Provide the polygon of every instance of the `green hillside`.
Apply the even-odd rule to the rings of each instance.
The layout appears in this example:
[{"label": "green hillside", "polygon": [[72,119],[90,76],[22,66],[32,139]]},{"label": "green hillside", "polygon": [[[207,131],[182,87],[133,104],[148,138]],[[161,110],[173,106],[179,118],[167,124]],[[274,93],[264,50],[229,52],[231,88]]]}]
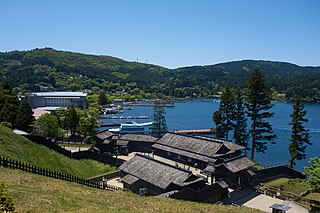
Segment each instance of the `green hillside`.
[{"label": "green hillside", "polygon": [[58,51],[51,48],[45,48],[26,51],[16,51],[0,53],[0,78],[4,78],[10,81],[13,86],[22,91],[39,91],[41,86],[51,87],[60,90],[84,90],[101,89],[113,93],[117,91],[124,91],[137,98],[151,98],[155,96],[194,97],[211,97],[218,92],[225,86],[236,87],[245,87],[247,79],[252,69],[258,68],[267,75],[268,84],[273,90],[279,93],[284,93],[290,98],[299,95],[309,100],[320,97],[320,67],[303,67],[288,63],[258,60],[247,60],[224,63],[207,66],[198,66],[186,67],[175,69],[170,69],[150,64],[146,64],[134,62],[128,62],[114,57],[106,56],[99,56],[63,51]]},{"label": "green hillside", "polygon": [[142,197],[129,192],[111,192],[92,188],[69,182],[23,172],[16,170],[12,170],[0,167],[0,178],[5,180],[8,189],[15,202],[16,212],[33,212],[37,213],[54,212],[77,212],[81,213],[118,212],[184,212],[188,213],[197,212],[228,213],[245,213],[262,212],[258,210],[242,207],[227,206],[181,201],[167,198],[157,197]]},{"label": "green hillside", "polygon": [[89,160],[74,160],[66,157],[43,146],[34,143],[28,140],[22,136],[17,135],[11,131],[13,130],[7,128],[0,125],[0,155],[6,157],[39,166],[57,171],[86,178],[93,177],[98,175],[107,173],[115,170],[115,168],[103,164],[95,161]]}]

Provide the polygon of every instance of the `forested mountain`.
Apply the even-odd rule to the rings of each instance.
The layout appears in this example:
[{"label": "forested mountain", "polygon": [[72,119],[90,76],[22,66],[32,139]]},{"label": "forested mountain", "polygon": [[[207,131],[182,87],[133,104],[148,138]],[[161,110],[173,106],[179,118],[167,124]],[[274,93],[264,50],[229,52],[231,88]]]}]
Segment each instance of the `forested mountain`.
[{"label": "forested mountain", "polygon": [[210,97],[220,91],[223,86],[236,87],[244,88],[251,70],[258,68],[267,76],[268,84],[275,92],[286,94],[287,98],[291,98],[296,95],[300,95],[306,99],[311,100],[316,97],[320,97],[320,67],[302,67],[292,64],[282,62],[260,61],[248,60],[225,63],[207,66],[198,66],[186,67],[175,69],[169,69],[155,65],[133,62],[129,62],[116,58],[108,56],[99,56],[76,53],[64,51],[59,51],[49,48],[26,51],[16,51],[0,53],[0,76],[1,80],[6,79],[19,91],[38,91],[42,88],[54,88],[58,90],[83,90],[102,89],[109,92],[124,91],[139,97],[159,97],[164,96],[187,97]]}]

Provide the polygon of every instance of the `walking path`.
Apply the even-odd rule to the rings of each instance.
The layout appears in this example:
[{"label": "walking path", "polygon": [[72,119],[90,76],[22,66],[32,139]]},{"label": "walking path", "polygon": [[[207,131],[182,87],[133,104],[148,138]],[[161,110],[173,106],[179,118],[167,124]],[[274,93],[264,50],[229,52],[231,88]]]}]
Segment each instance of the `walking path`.
[{"label": "walking path", "polygon": [[246,206],[247,207],[259,209],[266,212],[271,212],[272,210],[270,206],[274,204],[285,204],[291,207],[292,208],[287,211],[287,213],[306,213],[309,211],[308,210],[296,204],[292,201],[284,201],[280,199],[272,197],[262,194],[256,192],[251,189],[243,189],[245,190],[238,191],[234,191],[230,193],[230,201],[237,204]]}]

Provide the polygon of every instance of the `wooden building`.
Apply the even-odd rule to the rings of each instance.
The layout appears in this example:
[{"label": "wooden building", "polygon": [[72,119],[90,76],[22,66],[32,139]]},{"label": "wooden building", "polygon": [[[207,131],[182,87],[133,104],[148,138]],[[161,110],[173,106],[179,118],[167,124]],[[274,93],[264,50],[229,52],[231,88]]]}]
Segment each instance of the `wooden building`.
[{"label": "wooden building", "polygon": [[203,169],[207,166],[209,162],[213,163],[218,160],[231,158],[242,154],[243,147],[229,141],[209,137],[197,136],[190,136],[173,133],[169,132],[156,142],[152,147],[155,154],[162,157],[197,168]]},{"label": "wooden building", "polygon": [[150,153],[152,151],[151,147],[155,142],[155,141],[159,139],[152,136],[141,134],[127,134],[119,138],[118,136],[106,130],[104,131],[99,132],[93,136],[95,143],[91,150],[95,152],[103,153],[118,154],[127,155],[128,153],[135,152],[146,152]]},{"label": "wooden building", "polygon": [[236,144],[230,141],[224,140],[203,136],[190,136],[173,133],[167,133],[152,146],[154,150],[154,154],[174,161],[197,168],[202,170],[202,172],[211,178],[210,184],[214,184],[214,182],[220,182],[221,187],[234,188],[244,187],[248,186],[252,176],[255,174],[249,169],[254,163],[242,153],[243,147]]},{"label": "wooden building", "polygon": [[93,141],[94,139],[95,144],[90,150],[101,154],[106,153],[110,153],[114,154],[115,152],[115,146],[114,144],[115,142],[118,138],[119,137],[113,134],[114,133],[107,131],[109,130],[105,130],[97,133],[93,136]]},{"label": "wooden building", "polygon": [[137,154],[130,160],[124,163],[119,167],[121,179],[124,184],[124,187],[136,193],[140,193],[142,192],[147,195],[157,195],[176,190],[180,190],[185,188],[189,188],[195,190],[199,190],[206,187],[205,180],[201,177],[196,176],[192,172],[179,167],[174,166],[154,159],[149,157]]},{"label": "wooden building", "polygon": [[215,181],[222,181],[222,183],[228,184],[228,188],[240,188],[249,186],[252,177],[255,173],[249,169],[249,168],[255,164],[245,155],[241,155],[232,158],[223,160],[219,160],[214,163],[209,163],[206,168],[204,168],[203,172],[210,176],[211,176],[211,184]]},{"label": "wooden building", "polygon": [[127,148],[128,153],[135,152],[144,152],[148,153],[152,151],[151,147],[155,142],[158,138],[148,135],[140,134],[126,134],[118,139],[116,143],[117,146],[126,146]]}]

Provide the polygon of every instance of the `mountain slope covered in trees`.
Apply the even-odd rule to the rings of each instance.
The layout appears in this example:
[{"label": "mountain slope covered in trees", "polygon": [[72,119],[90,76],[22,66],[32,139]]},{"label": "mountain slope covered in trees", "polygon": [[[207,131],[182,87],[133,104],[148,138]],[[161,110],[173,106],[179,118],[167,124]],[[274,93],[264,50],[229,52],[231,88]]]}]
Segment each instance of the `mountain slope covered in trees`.
[{"label": "mountain slope covered in trees", "polygon": [[63,51],[59,51],[49,48],[24,51],[0,52],[0,80],[6,79],[19,91],[39,91],[41,87],[50,87],[60,90],[83,90],[102,89],[109,92],[124,91],[136,96],[149,98],[152,97],[171,96],[180,97],[211,97],[221,91],[224,86],[244,88],[251,70],[258,68],[266,75],[268,85],[274,91],[280,93],[285,93],[287,98],[291,98],[297,95],[309,100],[320,97],[320,67],[303,67],[288,63],[282,62],[262,61],[248,60],[224,63],[207,66],[198,66],[186,67],[175,69],[170,69],[150,64],[146,64],[134,62],[128,62],[114,57],[106,56],[99,56]]}]

